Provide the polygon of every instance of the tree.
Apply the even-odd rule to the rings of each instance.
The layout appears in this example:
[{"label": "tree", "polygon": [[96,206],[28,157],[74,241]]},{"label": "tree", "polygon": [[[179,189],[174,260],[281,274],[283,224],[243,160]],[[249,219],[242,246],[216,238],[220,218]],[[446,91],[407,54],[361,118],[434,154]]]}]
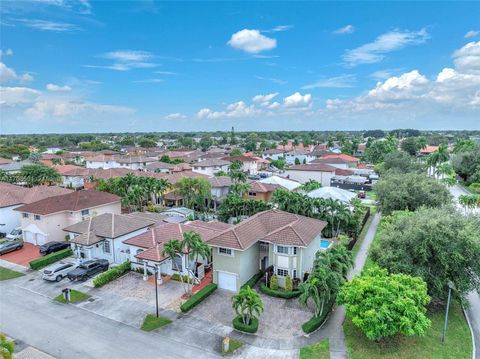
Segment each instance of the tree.
[{"label": "tree", "polygon": [[286,163],[284,159],[280,158],[277,160],[271,160],[270,163],[272,166],[280,170],[284,170],[286,166]]},{"label": "tree", "polygon": [[13,354],[15,350],[15,342],[11,340],[8,340],[6,336],[2,333],[0,333],[0,354],[3,359],[11,359],[13,358]]},{"label": "tree", "polygon": [[377,164],[383,161],[386,154],[396,151],[398,146],[398,142],[396,138],[390,136],[385,140],[378,140],[366,145],[368,146],[365,151],[365,157],[370,163]]},{"label": "tree", "polygon": [[49,167],[39,164],[34,164],[30,165],[26,165],[22,167],[18,175],[20,181],[24,181],[29,187],[44,184],[52,185],[51,184],[59,182],[61,179],[61,177],[57,171],[53,168]]},{"label": "tree", "polygon": [[241,317],[242,321],[245,325],[249,325],[252,317],[256,316],[260,316],[264,309],[262,301],[260,297],[256,291],[250,288],[250,285],[240,289],[239,293],[232,297],[232,307],[237,315]]},{"label": "tree", "polygon": [[229,154],[229,156],[234,157],[241,156],[243,155],[242,151],[238,148],[234,148],[234,150],[233,148]]},{"label": "tree", "polygon": [[234,160],[236,161],[232,161],[229,167],[229,175],[232,180],[233,184],[245,183],[247,179],[247,176],[243,170],[243,163],[238,160]]},{"label": "tree", "polygon": [[40,153],[36,152],[32,152],[28,157],[29,160],[33,163],[38,164],[42,158],[42,155]]},{"label": "tree", "polygon": [[427,157],[427,161],[426,161],[429,166],[433,167],[434,171],[438,165],[448,161],[449,157],[448,149],[447,145],[443,144],[439,144],[441,145],[433,152]]},{"label": "tree", "polygon": [[467,214],[467,209],[473,209],[478,206],[479,200],[479,196],[474,194],[472,195],[460,195],[458,199],[459,203],[463,208],[464,206],[465,214]]},{"label": "tree", "polygon": [[154,140],[147,138],[141,138],[138,143],[140,147],[149,148],[156,147],[157,145],[157,144]]},{"label": "tree", "polygon": [[213,144],[212,140],[210,136],[204,135],[206,136],[202,136],[201,141],[200,139],[199,145],[202,151],[206,152],[212,145]]},{"label": "tree", "polygon": [[183,275],[181,275],[182,268],[179,267],[176,259],[177,257],[182,258],[183,256],[183,252],[181,242],[178,240],[169,240],[163,244],[162,251],[162,255],[165,256],[170,257],[172,264],[173,269],[179,273],[180,280],[183,288],[186,294],[188,295],[188,282],[186,287],[184,284]]},{"label": "tree", "polygon": [[398,212],[386,218],[382,223],[380,230],[380,239],[372,248],[372,258],[380,267],[385,268],[391,273],[402,273],[421,277],[427,284],[429,294],[436,303],[445,300],[448,292],[448,282],[452,281],[455,286],[454,294],[462,300],[469,291],[479,288],[480,284],[480,229],[480,219],[476,217],[467,217],[460,215],[452,206],[442,208],[422,208],[414,212]]},{"label": "tree", "polygon": [[402,141],[401,146],[402,151],[409,154],[409,155],[414,156],[416,155],[418,150],[419,150],[417,138],[413,137],[408,137]]},{"label": "tree", "polygon": [[[384,158],[383,166],[381,166],[379,171],[381,175],[386,171],[393,171],[401,173],[414,172],[420,172],[423,168],[423,164],[416,162],[415,158],[402,151],[395,151],[385,155]],[[375,169],[379,169],[377,165]]]},{"label": "tree", "polygon": [[453,153],[460,153],[473,151],[475,147],[475,142],[469,139],[459,139],[455,144],[453,149]]},{"label": "tree", "polygon": [[414,277],[404,274],[390,274],[385,270],[374,266],[359,276],[355,276],[352,281],[344,284],[339,293],[337,299],[337,303],[345,305],[347,315],[357,327],[361,329],[368,339],[378,341],[385,337],[401,334],[408,336],[423,336],[431,323],[425,314],[426,310],[425,306],[429,303],[430,298],[427,294],[427,285],[420,277]]},{"label": "tree", "polygon": [[279,286],[278,283],[278,279],[276,275],[274,273],[270,278],[269,284],[269,288],[273,290],[278,290]]},{"label": "tree", "polygon": [[465,181],[470,183],[475,182],[480,182],[480,145],[477,145],[473,150],[464,152],[459,152],[453,155],[451,161],[452,166],[455,172]]},{"label": "tree", "polygon": [[211,199],[211,185],[209,181],[204,178],[192,177],[182,177],[174,186],[176,192],[183,197],[183,201],[185,206],[192,209],[197,208],[203,210],[209,208],[209,203]]},{"label": "tree", "polygon": [[396,210],[407,210],[414,211],[422,206],[433,207],[441,206],[451,202],[451,196],[446,187],[442,184],[423,174],[411,173],[402,174],[392,173],[388,173],[379,180],[375,187],[375,191],[377,195],[377,203],[384,214],[389,214]]},{"label": "tree", "polygon": [[315,180],[311,179],[310,179],[301,186],[300,185],[300,189],[306,192],[310,192],[317,189],[322,187],[321,183]]},{"label": "tree", "polygon": [[299,159],[299,158],[296,157],[294,161],[295,165],[300,165],[301,163]]}]

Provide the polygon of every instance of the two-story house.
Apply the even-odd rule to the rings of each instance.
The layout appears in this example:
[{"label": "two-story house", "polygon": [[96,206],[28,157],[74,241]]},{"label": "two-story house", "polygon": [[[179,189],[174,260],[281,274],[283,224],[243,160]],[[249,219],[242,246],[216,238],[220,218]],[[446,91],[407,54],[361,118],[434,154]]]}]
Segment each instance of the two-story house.
[{"label": "two-story house", "polygon": [[19,207],[14,210],[21,213],[21,227],[23,231],[24,241],[30,243],[37,245],[41,245],[49,241],[61,241],[65,239],[65,235],[64,228],[93,216],[108,213],[121,214],[121,208],[120,197],[106,192],[99,192],[92,190],[80,190],[66,194],[47,198],[28,204]]},{"label": "two-story house", "polygon": [[274,209],[261,212],[234,226],[207,241],[212,248],[213,268],[214,268],[213,281],[220,288],[236,292],[247,281],[260,270],[264,270],[271,266],[278,277],[279,286],[283,287],[287,276],[303,280],[306,274],[311,272],[317,251],[326,249],[331,245],[330,241],[322,238],[321,232],[327,226],[326,222],[278,210]]},{"label": "two-story house", "polygon": [[226,173],[229,168],[230,162],[221,159],[214,158],[210,159],[206,159],[192,164],[192,171],[203,174],[209,176],[214,176],[218,172],[222,171]]}]

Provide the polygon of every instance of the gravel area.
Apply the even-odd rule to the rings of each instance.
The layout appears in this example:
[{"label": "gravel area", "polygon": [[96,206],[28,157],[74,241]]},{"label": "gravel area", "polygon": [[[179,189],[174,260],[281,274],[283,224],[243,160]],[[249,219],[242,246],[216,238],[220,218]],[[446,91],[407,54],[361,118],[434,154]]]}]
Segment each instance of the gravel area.
[{"label": "gravel area", "polygon": [[[257,334],[265,338],[278,339],[286,339],[295,336],[304,335],[301,327],[304,322],[310,319],[312,315],[312,311],[299,303],[297,298],[287,300],[278,298],[270,297],[260,293],[265,310],[260,317],[260,324]],[[191,311],[191,315],[203,319],[213,322],[218,322],[225,325],[231,326],[235,313],[231,306],[231,298],[233,293],[222,290],[218,290]]]}]

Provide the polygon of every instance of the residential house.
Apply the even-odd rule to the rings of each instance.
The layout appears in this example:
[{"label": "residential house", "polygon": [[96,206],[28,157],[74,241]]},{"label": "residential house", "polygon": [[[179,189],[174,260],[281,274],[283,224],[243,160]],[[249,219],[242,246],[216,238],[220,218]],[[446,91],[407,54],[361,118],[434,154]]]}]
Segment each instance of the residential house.
[{"label": "residential house", "polygon": [[349,155],[343,154],[329,154],[322,157],[316,159],[311,162],[313,164],[326,164],[338,168],[354,168],[360,163],[360,159]]},{"label": "residential house", "polygon": [[264,202],[270,202],[273,194],[277,189],[283,189],[285,188],[278,184],[263,183],[259,181],[251,181],[249,185],[248,191],[245,192],[243,196],[244,199],[255,200],[260,200]]},{"label": "residential house", "polygon": [[284,159],[284,155],[285,151],[282,149],[271,149],[263,151],[262,156],[263,159],[268,159],[275,160]]},{"label": "residential house", "polygon": [[190,165],[191,164],[185,163],[173,164],[159,161],[155,161],[146,165],[143,169],[148,172],[161,173],[171,173],[176,172],[189,171],[192,169]]},{"label": "residential house", "polygon": [[0,165],[0,171],[3,171],[9,174],[12,174],[19,173],[24,166],[34,164],[29,160],[24,160],[22,161],[14,161],[9,163],[1,164]]},{"label": "residential house", "polygon": [[93,156],[86,157],[85,160],[86,168],[99,169],[107,169],[116,168],[120,167],[117,161],[118,155],[109,153],[105,154],[101,153]]},{"label": "residential house", "polygon": [[126,215],[110,213],[103,213],[67,227],[62,230],[67,233],[73,251],[75,255],[80,261],[96,259],[106,259],[111,263],[120,264],[130,259],[129,248],[122,242],[145,232],[157,222],[147,218],[134,215]]},{"label": "residential house", "polygon": [[69,193],[72,191],[56,186],[37,186],[29,188],[6,183],[4,182],[0,182],[0,232],[8,234],[14,229],[20,227],[21,223],[21,214],[14,210],[23,205],[31,203],[50,197]]},{"label": "residential house", "polygon": [[125,168],[130,169],[136,171],[144,169],[146,166],[157,161],[156,160],[155,158],[150,158],[142,156],[121,156],[116,159],[116,163],[118,163],[118,167],[121,168]]},{"label": "residential house", "polygon": [[304,165],[296,165],[292,166],[285,171],[285,173],[289,179],[292,179],[299,182],[303,184],[310,180],[314,180],[318,182],[323,186],[330,186],[330,180],[335,174],[336,167],[330,165],[318,163],[311,163]]},{"label": "residential house", "polygon": [[271,266],[278,277],[279,286],[284,288],[286,277],[303,279],[311,272],[316,252],[330,246],[330,241],[323,239],[321,233],[328,223],[323,221],[281,211],[276,209],[261,212],[234,226],[225,230],[206,242],[212,247],[213,269],[213,281],[220,288],[236,292],[245,283],[260,270],[265,270]]},{"label": "residential house", "polygon": [[106,192],[99,192],[92,190],[82,190],[71,192],[67,194],[50,197],[13,209],[21,213],[21,225],[25,242],[41,245],[49,241],[61,241],[66,237],[62,229],[93,216],[108,213],[121,214],[121,208],[120,197]]},{"label": "residential house", "polygon": [[218,172],[222,171],[226,173],[229,168],[230,162],[222,159],[211,158],[213,159],[206,159],[192,164],[192,168],[193,172],[200,173],[209,176],[214,176]]},{"label": "residential house", "polygon": [[217,207],[223,200],[228,194],[233,183],[229,176],[215,176],[207,178],[210,183],[211,188],[212,200],[214,209],[215,211]]},{"label": "residential house", "polygon": [[262,179],[257,182],[271,184],[276,184],[281,186],[289,191],[293,191],[300,187],[301,185],[302,184],[294,180],[279,176],[275,175]]},{"label": "residential house", "polygon": [[330,199],[337,200],[343,203],[349,204],[352,199],[356,198],[356,194],[353,192],[339,188],[333,187],[322,187],[307,193],[307,196],[311,198],[315,198]]},{"label": "residential house", "polygon": [[222,158],[223,160],[231,162],[238,161],[242,162],[242,170],[250,175],[255,175],[258,173],[258,169],[257,162],[256,158],[247,156],[227,156],[229,157],[224,157]]},{"label": "residential house", "polygon": [[316,157],[313,153],[308,150],[302,149],[294,149],[290,151],[289,151],[284,154],[285,160],[287,164],[293,164],[297,163],[302,164],[306,164],[311,162],[316,159]]}]

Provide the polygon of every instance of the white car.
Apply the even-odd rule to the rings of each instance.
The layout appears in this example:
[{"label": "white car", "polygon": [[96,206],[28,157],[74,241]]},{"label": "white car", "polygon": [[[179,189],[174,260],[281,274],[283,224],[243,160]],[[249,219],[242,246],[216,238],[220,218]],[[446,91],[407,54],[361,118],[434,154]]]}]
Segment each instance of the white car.
[{"label": "white car", "polygon": [[60,281],[67,276],[67,273],[75,269],[78,266],[74,263],[66,262],[61,261],[56,263],[55,263],[48,267],[43,270],[43,274],[42,278],[45,280],[51,281],[55,281],[59,282]]}]

